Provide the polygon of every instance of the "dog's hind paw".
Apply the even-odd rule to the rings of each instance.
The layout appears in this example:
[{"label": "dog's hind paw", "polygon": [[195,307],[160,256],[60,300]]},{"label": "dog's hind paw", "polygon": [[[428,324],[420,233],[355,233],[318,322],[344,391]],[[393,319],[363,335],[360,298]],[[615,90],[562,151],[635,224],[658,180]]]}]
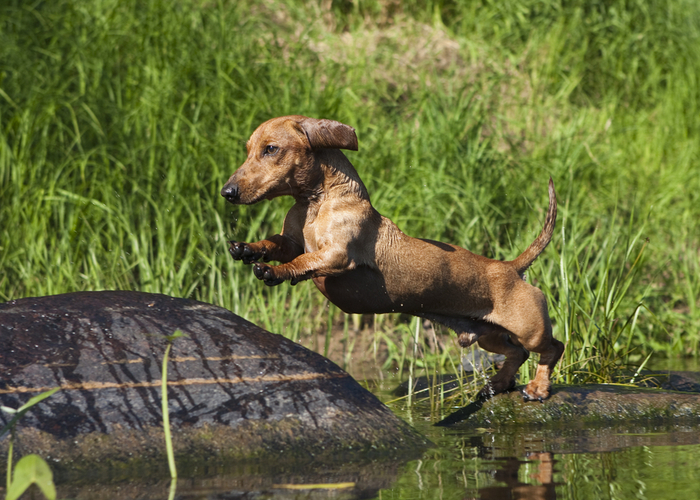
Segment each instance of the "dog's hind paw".
[{"label": "dog's hind paw", "polygon": [[532,401],[536,401],[543,402],[550,397],[550,390],[547,388],[543,390],[543,389],[533,386],[531,382],[522,390],[523,398],[524,402]]},{"label": "dog's hind paw", "polygon": [[533,396],[529,394],[528,394],[524,389],[522,393],[523,397],[523,401],[525,402],[529,402],[536,401],[543,402],[547,398]]},{"label": "dog's hind paw", "polygon": [[458,338],[458,342],[461,348],[465,348],[469,347],[475,343],[478,339],[478,335],[474,333],[469,333],[465,332],[459,334]]},{"label": "dog's hind paw", "polygon": [[515,379],[505,380],[494,380],[493,378],[487,382],[477,395],[477,400],[487,400],[495,396],[495,395],[510,391],[515,387]]}]

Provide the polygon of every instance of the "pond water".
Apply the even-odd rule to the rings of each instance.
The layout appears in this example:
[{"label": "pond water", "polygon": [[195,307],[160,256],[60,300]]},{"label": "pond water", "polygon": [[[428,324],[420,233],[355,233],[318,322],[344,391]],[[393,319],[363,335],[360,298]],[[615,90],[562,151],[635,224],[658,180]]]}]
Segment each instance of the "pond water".
[{"label": "pond water", "polygon": [[464,499],[468,498],[491,499],[683,499],[700,498],[700,439],[697,428],[657,427],[602,427],[594,429],[546,428],[473,429],[463,428],[444,429],[418,425],[420,429],[438,446],[427,452],[421,460],[409,462],[395,483],[376,494],[380,499]]},{"label": "pond water", "polygon": [[[427,451],[421,459],[407,463],[396,480],[389,486],[378,491],[374,498],[387,499],[649,499],[700,499],[700,427],[684,426],[668,422],[661,425],[626,425],[587,427],[582,425],[500,426],[481,428],[462,423],[447,428],[435,427],[428,416],[393,408],[396,413],[430,439],[437,446]],[[391,399],[385,391],[377,390],[378,395],[385,400]],[[669,369],[662,361],[658,369]]]},{"label": "pond water", "polygon": [[[445,499],[700,499],[700,428],[672,424],[588,427],[564,426],[497,426],[481,429],[461,423],[449,428],[437,427],[420,410],[411,412],[394,407],[395,412],[436,444],[417,460],[395,463],[347,464],[340,467],[327,468],[306,464],[275,465],[255,462],[225,465],[179,464],[180,477],[173,498],[202,499],[258,499],[277,498],[310,499]],[[159,473],[115,475],[99,481],[103,486],[86,485],[85,471],[56,477],[60,498],[168,498],[170,485],[165,464]],[[385,381],[376,392],[382,400],[392,399],[388,391],[397,384]]]}]

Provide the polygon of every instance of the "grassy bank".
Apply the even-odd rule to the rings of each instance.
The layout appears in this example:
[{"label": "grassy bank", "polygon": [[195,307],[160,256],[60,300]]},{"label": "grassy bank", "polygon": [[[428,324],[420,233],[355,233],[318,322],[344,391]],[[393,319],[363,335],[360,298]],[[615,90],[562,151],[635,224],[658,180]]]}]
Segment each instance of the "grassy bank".
[{"label": "grassy bank", "polygon": [[[497,259],[512,259],[531,242],[543,224],[549,175],[556,181],[560,207],[556,238],[527,276],[547,293],[557,337],[569,344],[559,380],[599,379],[630,351],[637,362],[653,351],[673,355],[697,355],[700,336],[700,199],[700,51],[700,6],[692,0],[607,1],[320,2],[91,1],[57,0],[29,3],[9,0],[0,6],[0,300],[81,290],[130,289],[193,298],[222,305],[268,329],[323,349],[317,335],[354,327],[308,283],[266,288],[226,253],[226,239],[255,240],[278,231],[291,200],[278,199],[251,207],[232,207],[219,196],[220,187],[244,159],[246,139],[259,123],[275,115],[298,114],[336,119],[357,128],[361,150],[348,154],[368,186],[375,206],[409,234],[452,242]],[[402,317],[382,318],[367,330],[396,364],[410,355],[414,324]],[[447,371],[459,358],[459,350],[447,339],[429,360]]]}]

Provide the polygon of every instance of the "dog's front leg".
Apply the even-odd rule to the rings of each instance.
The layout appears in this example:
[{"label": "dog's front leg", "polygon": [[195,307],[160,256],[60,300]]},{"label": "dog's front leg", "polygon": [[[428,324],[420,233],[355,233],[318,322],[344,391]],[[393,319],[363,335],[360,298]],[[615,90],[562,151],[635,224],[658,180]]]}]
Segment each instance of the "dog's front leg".
[{"label": "dog's front leg", "polygon": [[306,207],[296,203],[290,210],[285,218],[281,234],[274,235],[264,240],[252,243],[229,241],[229,252],[235,260],[241,260],[246,264],[251,264],[258,261],[275,261],[286,263],[291,261],[304,253],[303,238],[303,226],[306,216]]},{"label": "dog's front leg", "polygon": [[355,268],[355,264],[347,256],[344,252],[336,252],[331,250],[306,253],[297,257],[290,262],[276,266],[271,266],[257,261],[254,266],[254,275],[267,285],[272,286],[279,284],[286,280],[290,280],[292,285],[304,280],[317,277],[337,275]]},{"label": "dog's front leg", "polygon": [[303,247],[287,236],[278,234],[254,243],[249,243],[233,241],[229,241],[229,252],[235,260],[241,260],[246,264],[250,264],[262,260],[266,262],[274,260],[279,262],[286,263],[291,261],[303,253]]}]

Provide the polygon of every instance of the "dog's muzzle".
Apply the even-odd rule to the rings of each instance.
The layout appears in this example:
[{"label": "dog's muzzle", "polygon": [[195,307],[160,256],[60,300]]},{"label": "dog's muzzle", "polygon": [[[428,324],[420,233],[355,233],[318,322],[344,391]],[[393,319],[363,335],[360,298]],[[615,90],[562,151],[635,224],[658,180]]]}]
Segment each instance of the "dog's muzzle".
[{"label": "dog's muzzle", "polygon": [[240,198],[238,186],[234,185],[228,185],[228,184],[223,187],[221,191],[221,195],[228,201],[234,204],[238,203]]}]

